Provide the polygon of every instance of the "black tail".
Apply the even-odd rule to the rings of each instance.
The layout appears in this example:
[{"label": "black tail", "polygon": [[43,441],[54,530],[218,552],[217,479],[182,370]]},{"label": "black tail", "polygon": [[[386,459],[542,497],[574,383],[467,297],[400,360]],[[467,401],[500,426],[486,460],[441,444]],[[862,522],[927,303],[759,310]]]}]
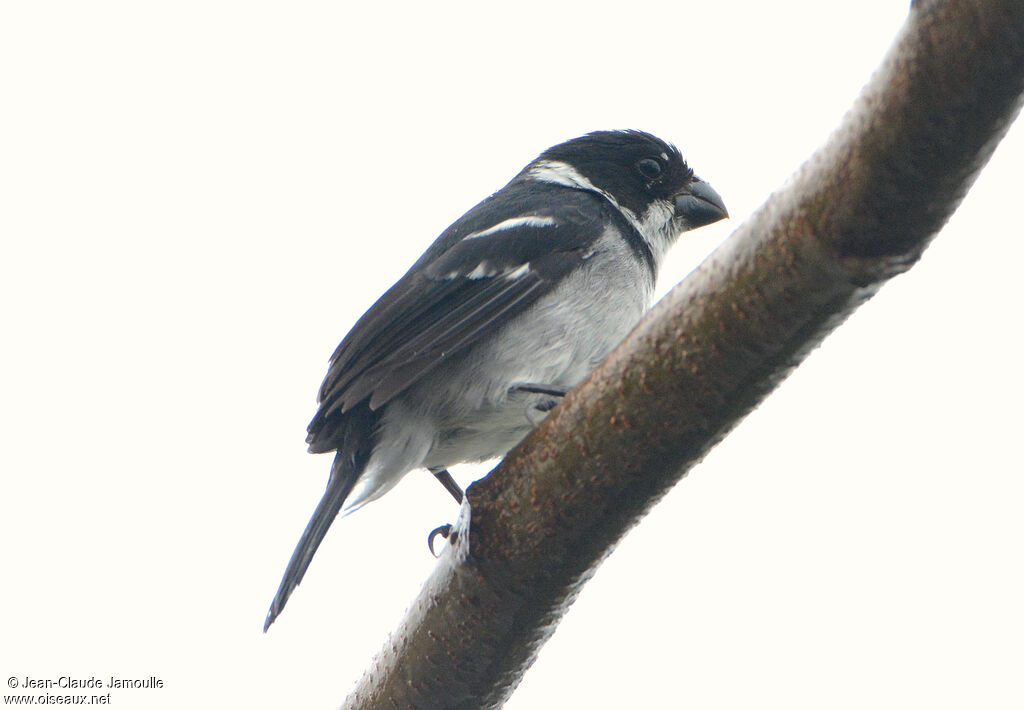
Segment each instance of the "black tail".
[{"label": "black tail", "polygon": [[291,557],[278,590],[270,607],[263,630],[265,632],[282,611],[289,597],[301,581],[315,553],[362,471],[363,463],[360,457],[339,451],[334,460],[326,491],[301,537]]}]

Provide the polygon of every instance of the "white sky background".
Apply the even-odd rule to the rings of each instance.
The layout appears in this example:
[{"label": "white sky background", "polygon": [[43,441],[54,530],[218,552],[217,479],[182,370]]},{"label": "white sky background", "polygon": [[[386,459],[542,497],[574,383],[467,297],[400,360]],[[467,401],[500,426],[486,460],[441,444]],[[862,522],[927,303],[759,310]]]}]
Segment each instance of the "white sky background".
[{"label": "white sky background", "polygon": [[[662,292],[684,277],[826,139],[879,62],[904,18],[908,2],[634,2],[626,3],[370,4],[264,2],[90,3],[9,2],[0,6],[0,291],[4,335],[0,358],[0,553],[3,563],[0,677],[161,677],[165,689],[112,691],[116,708],[333,708],[345,697],[430,572],[426,532],[457,515],[453,501],[427,474],[413,473],[386,498],[335,524],[287,609],[266,637],[261,624],[286,562],[324,487],[331,457],[306,455],[303,439],[330,353],[356,319],[451,221],[504,183],[547,146],[594,129],[640,127],[672,141],[725,199],[734,219],[685,236],[662,275]],[[1024,127],[1018,123],[921,263],[866,304],[635,529],[589,584],[506,707],[1020,708],[1024,702],[1023,466],[1020,456],[1020,265],[1024,260],[1019,214]]]}]

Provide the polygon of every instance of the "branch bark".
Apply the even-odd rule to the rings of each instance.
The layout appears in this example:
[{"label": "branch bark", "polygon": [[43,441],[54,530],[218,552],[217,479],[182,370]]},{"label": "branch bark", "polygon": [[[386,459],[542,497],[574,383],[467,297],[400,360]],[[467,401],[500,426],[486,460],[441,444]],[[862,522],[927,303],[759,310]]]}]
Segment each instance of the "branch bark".
[{"label": "branch bark", "polygon": [[471,486],[452,543],[400,625],[343,707],[364,710],[391,708],[497,709],[508,698],[580,589],[626,531],[751,410],[837,325],[892,277],[910,268],[958,205],[1018,113],[1024,100],[1024,5],[1018,0],[928,0],[913,2],[908,20],[883,62],[830,140],[696,271],[657,305],[626,341],[487,477]]}]

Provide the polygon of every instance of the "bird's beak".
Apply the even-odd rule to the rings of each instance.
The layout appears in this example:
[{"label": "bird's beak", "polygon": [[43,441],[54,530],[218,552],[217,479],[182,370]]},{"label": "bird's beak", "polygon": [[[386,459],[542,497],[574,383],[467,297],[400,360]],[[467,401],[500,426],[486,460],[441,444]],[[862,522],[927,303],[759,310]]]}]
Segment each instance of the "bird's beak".
[{"label": "bird's beak", "polygon": [[708,225],[728,217],[728,212],[720,195],[707,183],[702,181],[698,178],[694,178],[684,191],[675,196],[675,216],[681,219],[692,229]]}]

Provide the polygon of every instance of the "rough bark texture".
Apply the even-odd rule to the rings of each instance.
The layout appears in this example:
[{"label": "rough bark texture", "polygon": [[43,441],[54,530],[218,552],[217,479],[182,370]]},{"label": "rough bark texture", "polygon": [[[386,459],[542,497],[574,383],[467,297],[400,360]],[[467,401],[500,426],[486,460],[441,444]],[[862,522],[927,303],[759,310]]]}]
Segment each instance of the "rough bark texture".
[{"label": "rough bark texture", "polygon": [[911,267],[957,206],[1017,114],[1024,98],[1024,4],[1019,0],[933,0],[914,3],[903,31],[839,129],[806,165],[695,272],[662,301],[622,345],[489,475],[470,487],[455,538],[402,623],[343,707],[364,710],[384,708],[497,708],[507,699],[579,590],[626,531],[805,357],[828,333],[887,280]]}]

